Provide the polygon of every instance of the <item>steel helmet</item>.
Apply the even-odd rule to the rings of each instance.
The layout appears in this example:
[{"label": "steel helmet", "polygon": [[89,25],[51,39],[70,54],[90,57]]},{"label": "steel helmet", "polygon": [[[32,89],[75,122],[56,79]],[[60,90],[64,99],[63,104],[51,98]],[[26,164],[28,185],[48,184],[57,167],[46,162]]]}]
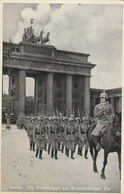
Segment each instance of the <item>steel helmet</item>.
[{"label": "steel helmet", "polygon": [[76,121],[81,119],[78,117],[77,116],[75,120],[76,120]]},{"label": "steel helmet", "polygon": [[70,121],[74,121],[74,118],[73,117],[69,117],[68,119],[69,123]]},{"label": "steel helmet", "polygon": [[59,119],[55,116],[53,116],[53,120],[57,120]]},{"label": "steel helmet", "polygon": [[86,117],[82,117],[82,121],[87,121],[88,119]]},{"label": "steel helmet", "polygon": [[63,119],[63,121],[69,119],[65,116]]},{"label": "steel helmet", "polygon": [[108,99],[108,97],[107,93],[101,93],[100,96],[100,98],[104,98]]}]

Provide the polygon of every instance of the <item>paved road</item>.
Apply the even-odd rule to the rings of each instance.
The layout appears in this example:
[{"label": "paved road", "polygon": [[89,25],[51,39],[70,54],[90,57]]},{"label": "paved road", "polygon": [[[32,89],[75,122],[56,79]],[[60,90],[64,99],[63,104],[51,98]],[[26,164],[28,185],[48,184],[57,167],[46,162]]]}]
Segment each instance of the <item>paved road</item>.
[{"label": "paved road", "polygon": [[2,191],[16,191],[20,192],[27,191],[33,192],[34,191],[58,191],[75,192],[73,191],[82,192],[95,192],[100,193],[107,192],[116,193],[120,192],[120,184],[119,175],[117,154],[113,153],[109,155],[108,162],[106,169],[106,179],[101,181],[100,176],[100,172],[102,167],[103,159],[103,151],[100,151],[97,162],[98,168],[99,173],[94,173],[92,170],[92,160],[90,154],[88,155],[89,159],[87,160],[82,157],[75,154],[75,160],[68,158],[60,152],[58,153],[59,160],[52,159],[44,150],[43,156],[43,160],[34,157],[35,153],[33,151],[29,151],[29,144],[27,135],[25,130],[21,130],[17,129],[15,125],[11,126],[11,130],[5,130],[5,126],[3,124],[2,131],[2,184]]}]

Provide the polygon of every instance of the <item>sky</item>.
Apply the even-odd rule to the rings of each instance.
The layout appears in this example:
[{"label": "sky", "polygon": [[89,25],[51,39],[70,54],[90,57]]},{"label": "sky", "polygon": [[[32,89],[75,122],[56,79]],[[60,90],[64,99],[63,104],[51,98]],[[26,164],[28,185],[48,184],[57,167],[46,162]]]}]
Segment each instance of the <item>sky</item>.
[{"label": "sky", "polygon": [[[91,71],[92,76],[91,79],[91,88],[98,88],[102,89],[104,84],[106,89],[121,87],[122,85],[122,19],[122,5],[112,4],[58,4],[15,4],[9,4],[5,3],[3,7],[3,41],[8,42],[9,38],[11,38],[12,42],[19,43],[21,40],[24,29],[25,28],[30,26],[30,18],[34,18],[34,22],[33,27],[35,30],[35,35],[38,35],[42,28],[46,32],[50,31],[50,44],[55,46],[58,49],[66,50],[70,51],[86,53],[90,54],[89,61],[90,62],[98,65]],[[26,79],[26,96],[33,95],[34,91],[33,86],[34,88],[34,83],[33,79]],[[8,92],[8,80],[7,76],[4,76],[3,90],[4,94]]]}]

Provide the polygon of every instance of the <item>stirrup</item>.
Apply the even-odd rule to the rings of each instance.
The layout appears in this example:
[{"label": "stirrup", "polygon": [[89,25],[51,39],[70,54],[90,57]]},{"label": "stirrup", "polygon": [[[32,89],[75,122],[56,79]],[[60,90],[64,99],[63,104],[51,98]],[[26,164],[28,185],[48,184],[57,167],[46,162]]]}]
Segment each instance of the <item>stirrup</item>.
[{"label": "stirrup", "polygon": [[101,150],[101,145],[98,143],[97,142],[96,149],[97,151]]}]

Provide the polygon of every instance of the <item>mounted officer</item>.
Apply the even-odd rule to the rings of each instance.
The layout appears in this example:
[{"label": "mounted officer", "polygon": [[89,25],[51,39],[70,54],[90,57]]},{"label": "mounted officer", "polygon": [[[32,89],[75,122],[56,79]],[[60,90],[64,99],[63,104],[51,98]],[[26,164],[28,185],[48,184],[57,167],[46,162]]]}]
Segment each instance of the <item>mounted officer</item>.
[{"label": "mounted officer", "polygon": [[96,149],[99,150],[101,149],[101,137],[106,130],[108,126],[109,127],[112,124],[114,116],[114,111],[112,105],[107,101],[108,97],[106,93],[101,93],[100,96],[100,104],[96,105],[94,111],[94,116],[97,120],[97,123],[95,128],[92,132],[92,136],[93,135],[97,137],[97,144]]},{"label": "mounted officer", "polygon": [[29,123],[27,130],[27,134],[29,138],[30,146],[30,151],[31,151],[33,147],[33,151],[35,151],[35,142],[33,137],[33,133],[35,125],[34,122],[34,118],[32,117]]}]

